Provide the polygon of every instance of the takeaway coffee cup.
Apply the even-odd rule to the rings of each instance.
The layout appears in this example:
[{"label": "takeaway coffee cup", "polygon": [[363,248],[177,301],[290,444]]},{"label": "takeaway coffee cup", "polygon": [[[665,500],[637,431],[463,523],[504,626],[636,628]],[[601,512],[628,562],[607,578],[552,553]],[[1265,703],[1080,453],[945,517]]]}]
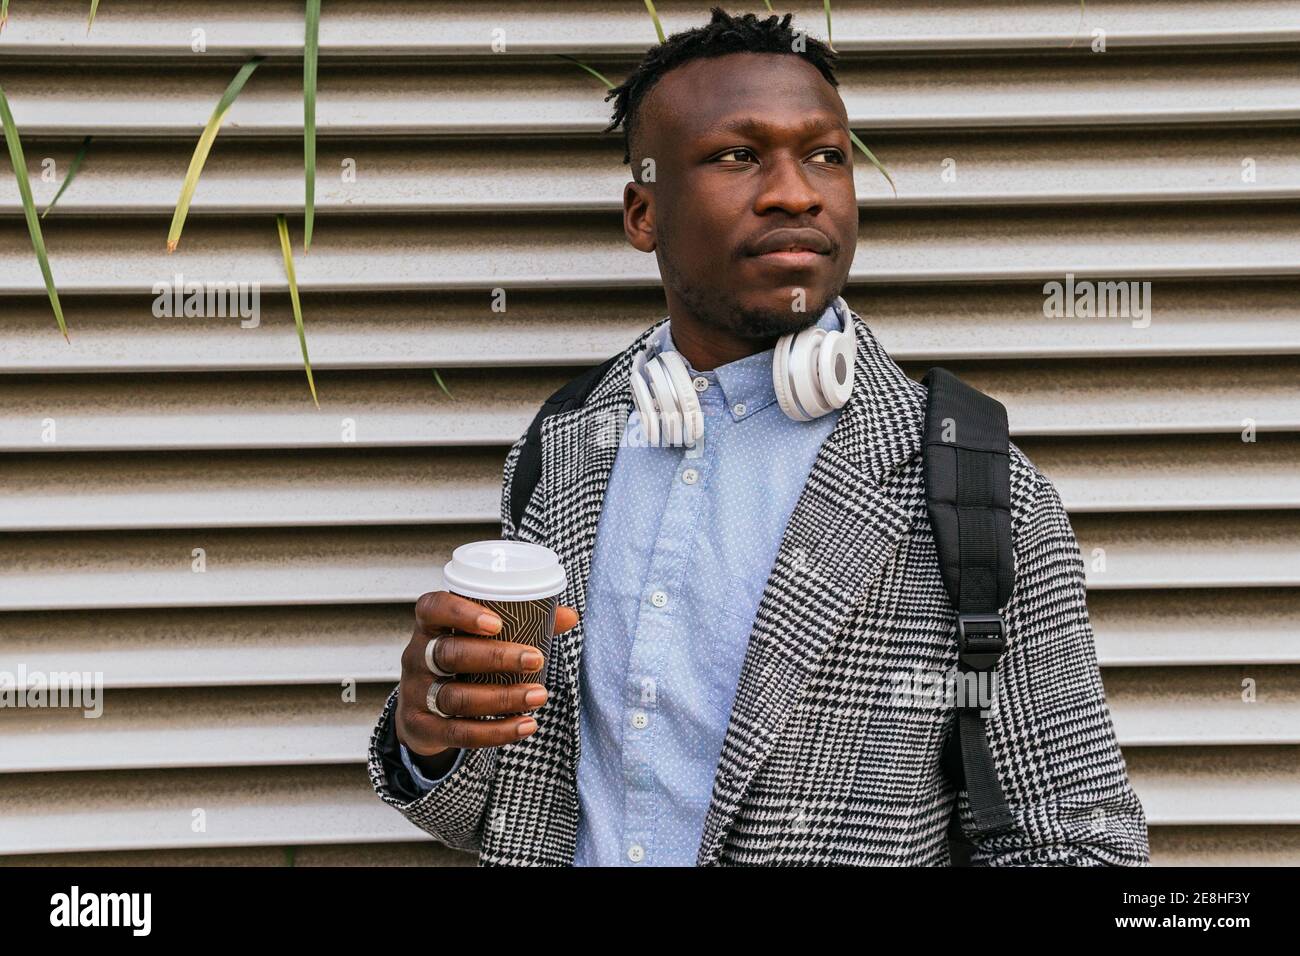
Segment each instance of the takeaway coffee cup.
[{"label": "takeaway coffee cup", "polygon": [[[464,544],[456,548],[443,570],[444,587],[448,591],[471,599],[498,616],[504,625],[492,638],[535,646],[549,660],[559,595],[566,587],[566,576],[557,554],[549,548],[525,542],[502,540],[486,540]],[[457,679],[465,682],[503,684],[535,681],[540,672],[506,674],[462,674]]]}]

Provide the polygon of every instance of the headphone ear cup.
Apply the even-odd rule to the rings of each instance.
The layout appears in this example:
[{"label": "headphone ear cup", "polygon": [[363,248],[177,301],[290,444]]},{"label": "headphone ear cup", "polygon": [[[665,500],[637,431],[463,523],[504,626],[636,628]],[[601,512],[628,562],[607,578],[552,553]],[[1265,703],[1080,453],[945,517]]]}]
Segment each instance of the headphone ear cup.
[{"label": "headphone ear cup", "polygon": [[639,416],[644,437],[649,447],[658,447],[660,440],[660,426],[659,415],[645,378],[646,354],[642,352],[635,359],[630,381],[634,404]]},{"label": "headphone ear cup", "polygon": [[846,404],[852,391],[856,353],[856,336],[852,318],[846,306],[840,311],[843,319],[843,331],[835,330],[829,331],[816,326],[783,336],[778,340],[773,359],[773,386],[780,406],[787,416],[796,421],[810,421]]},{"label": "headphone ear cup", "polygon": [[658,356],[675,393],[677,401],[672,404],[677,414],[669,433],[681,436],[675,443],[692,447],[704,433],[704,420],[702,410],[684,359],[677,352],[667,351]]},{"label": "headphone ear cup", "polygon": [[819,348],[817,358],[817,376],[821,395],[830,408],[840,408],[846,404],[852,392],[856,351],[854,334],[851,325],[846,332],[830,331]]},{"label": "headphone ear cup", "polygon": [[800,411],[799,421],[807,421],[829,413],[831,409],[822,397],[818,380],[818,354],[824,343],[827,333],[824,329],[815,326],[799,332],[791,348],[789,358],[789,383]]}]

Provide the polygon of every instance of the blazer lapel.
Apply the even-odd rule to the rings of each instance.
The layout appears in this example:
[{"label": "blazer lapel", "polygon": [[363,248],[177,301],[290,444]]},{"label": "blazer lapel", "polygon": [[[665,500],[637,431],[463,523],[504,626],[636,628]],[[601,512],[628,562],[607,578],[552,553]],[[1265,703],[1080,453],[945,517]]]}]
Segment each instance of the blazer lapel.
[{"label": "blazer lapel", "polygon": [[843,632],[868,587],[897,548],[912,522],[912,512],[886,480],[919,450],[923,387],[907,379],[855,313],[858,335],[854,390],[814,462],[803,492],[788,523],[755,618],[704,825],[697,865],[714,865],[750,782],[773,748],[825,648]]}]

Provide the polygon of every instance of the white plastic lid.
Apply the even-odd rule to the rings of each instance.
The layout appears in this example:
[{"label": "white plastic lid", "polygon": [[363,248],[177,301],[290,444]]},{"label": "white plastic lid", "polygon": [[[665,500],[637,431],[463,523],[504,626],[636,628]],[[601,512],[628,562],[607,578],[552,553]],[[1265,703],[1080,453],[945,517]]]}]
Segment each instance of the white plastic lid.
[{"label": "white plastic lid", "polygon": [[533,600],[559,594],[565,589],[567,578],[557,554],[549,548],[525,542],[502,540],[484,540],[458,546],[442,571],[446,589],[469,598],[491,600]]}]

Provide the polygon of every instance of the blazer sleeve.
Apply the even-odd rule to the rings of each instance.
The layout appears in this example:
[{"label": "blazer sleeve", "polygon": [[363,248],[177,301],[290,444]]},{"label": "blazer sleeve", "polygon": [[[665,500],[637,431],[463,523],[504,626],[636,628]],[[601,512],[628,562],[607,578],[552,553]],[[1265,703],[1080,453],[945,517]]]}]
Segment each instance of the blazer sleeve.
[{"label": "blazer sleeve", "polygon": [[1030,464],[1032,478],[1023,508],[1015,519],[1015,584],[1004,615],[1008,632],[1008,645],[999,663],[995,705],[986,723],[990,748],[1015,827],[986,837],[975,837],[965,791],[958,795],[961,825],[974,846],[970,861],[974,866],[1077,865],[1149,865],[1148,831],[1143,808],[1129,782],[1125,761],[1118,745],[1099,672],[1094,637],[1087,611],[1084,567],[1077,540],[1056,487]]},{"label": "blazer sleeve", "polygon": [[[372,786],[380,799],[400,812],[412,823],[449,847],[476,853],[480,851],[482,830],[497,764],[499,748],[479,748],[464,750],[452,771],[438,780],[436,788],[426,791],[417,785],[404,763],[394,729],[394,721],[398,691],[394,688],[372,733],[368,753],[368,771]],[[514,539],[515,533],[509,511],[509,487],[526,433],[511,446],[504,466],[501,499],[502,538]]]}]

